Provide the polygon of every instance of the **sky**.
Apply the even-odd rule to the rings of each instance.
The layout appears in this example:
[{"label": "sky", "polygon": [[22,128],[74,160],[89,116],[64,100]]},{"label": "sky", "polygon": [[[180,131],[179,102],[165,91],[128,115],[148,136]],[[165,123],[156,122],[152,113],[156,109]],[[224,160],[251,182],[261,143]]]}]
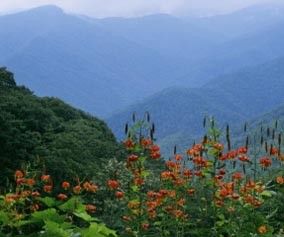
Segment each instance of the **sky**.
[{"label": "sky", "polygon": [[[132,17],[152,14],[161,13],[165,13],[175,15],[211,15],[229,12],[256,4],[260,4],[270,0],[0,0],[0,13],[9,13],[23,10],[43,5],[56,5],[62,8],[67,12],[86,15],[99,18],[106,17]],[[284,0],[272,0],[275,1],[283,2]]]}]

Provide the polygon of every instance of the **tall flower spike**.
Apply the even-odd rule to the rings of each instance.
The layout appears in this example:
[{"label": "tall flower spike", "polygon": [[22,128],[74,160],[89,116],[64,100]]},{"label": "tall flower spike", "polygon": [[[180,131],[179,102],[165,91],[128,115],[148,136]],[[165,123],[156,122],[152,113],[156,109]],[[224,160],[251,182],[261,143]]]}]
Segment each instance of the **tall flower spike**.
[{"label": "tall flower spike", "polygon": [[146,117],[146,120],[149,124],[150,120],[150,113],[148,111],[145,113]]},{"label": "tall flower spike", "polygon": [[153,135],[155,132],[155,124],[153,122],[152,125],[151,130],[153,131]]},{"label": "tall flower spike", "polygon": [[230,133],[230,131],[229,124],[228,126],[227,124],[226,131],[226,138],[228,147],[228,151],[232,150],[231,149]]},{"label": "tall flower spike", "polygon": [[207,121],[206,117],[206,115],[203,120],[203,128],[207,127],[206,126],[206,119]]},{"label": "tall flower spike", "polygon": [[246,139],[246,144],[245,145],[246,149],[248,149],[249,143],[249,136],[247,136]]},{"label": "tall flower spike", "polygon": [[125,135],[129,134],[128,133],[128,123],[126,123],[125,126]]},{"label": "tall flower spike", "polygon": [[261,146],[262,146],[264,142],[264,139],[262,134],[261,136],[261,142],[260,140]]},{"label": "tall flower spike", "polygon": [[132,116],[132,120],[134,124],[136,121],[136,112],[133,112]]},{"label": "tall flower spike", "polygon": [[270,128],[268,126],[267,131],[267,137],[270,137]]}]

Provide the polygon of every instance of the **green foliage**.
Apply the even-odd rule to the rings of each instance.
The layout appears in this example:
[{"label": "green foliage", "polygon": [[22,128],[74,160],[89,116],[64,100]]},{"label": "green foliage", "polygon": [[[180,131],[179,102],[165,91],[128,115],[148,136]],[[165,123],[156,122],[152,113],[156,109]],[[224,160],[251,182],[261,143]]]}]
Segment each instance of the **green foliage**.
[{"label": "green foliage", "polygon": [[[34,168],[42,170],[52,175],[55,180],[57,180],[92,177],[106,163],[108,159],[115,157],[121,157],[122,149],[117,143],[112,133],[103,122],[79,110],[75,109],[56,98],[40,98],[34,95],[27,88],[16,87],[11,73],[1,68],[0,73],[0,84],[5,86],[0,86],[0,160],[1,164],[0,183],[0,189],[7,185],[7,177],[12,177],[12,172],[22,166],[29,166],[29,164]],[[9,86],[6,85],[8,80]]]}]

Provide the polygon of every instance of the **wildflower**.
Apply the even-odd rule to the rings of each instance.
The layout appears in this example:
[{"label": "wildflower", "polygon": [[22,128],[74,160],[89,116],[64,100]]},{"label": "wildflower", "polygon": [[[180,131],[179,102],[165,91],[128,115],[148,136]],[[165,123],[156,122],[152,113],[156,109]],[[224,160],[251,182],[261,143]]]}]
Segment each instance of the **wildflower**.
[{"label": "wildflower", "polygon": [[77,186],[73,187],[73,191],[75,194],[79,194],[80,193],[82,188],[81,187],[80,185],[75,185]]},{"label": "wildflower", "polygon": [[15,177],[16,179],[23,178],[24,177],[24,173],[22,171],[18,170],[15,172]]},{"label": "wildflower", "polygon": [[96,206],[95,206],[91,204],[87,204],[85,207],[86,211],[90,213],[94,213],[96,210]]},{"label": "wildflower", "polygon": [[29,186],[34,186],[36,182],[35,181],[34,179],[30,178],[31,179],[26,179],[25,183]]},{"label": "wildflower", "polygon": [[128,149],[130,149],[134,147],[134,142],[130,139],[126,139],[128,140],[124,141],[124,146]]},{"label": "wildflower", "polygon": [[284,177],[283,176],[279,176],[276,178],[276,182],[279,184],[284,184]]},{"label": "wildflower", "polygon": [[150,155],[152,159],[159,159],[161,156],[160,152],[151,152]]},{"label": "wildflower", "polygon": [[50,180],[50,175],[42,175],[41,177],[41,181],[45,182],[49,182]]},{"label": "wildflower", "polygon": [[176,155],[175,156],[175,160],[177,161],[181,161],[183,159],[182,155],[178,154]]},{"label": "wildflower", "polygon": [[233,181],[234,180],[238,180],[242,179],[242,173],[238,172],[235,172],[232,176]]},{"label": "wildflower", "polygon": [[238,154],[247,154],[247,148],[245,147],[241,147],[237,150]]},{"label": "wildflower", "polygon": [[70,188],[70,183],[66,181],[65,180],[62,184],[62,188],[66,190],[69,188]]},{"label": "wildflower", "polygon": [[19,185],[23,184],[27,181],[26,180],[25,178],[19,178],[16,180],[16,184]]},{"label": "wildflower", "polygon": [[98,186],[94,184],[89,182],[85,182],[83,185],[83,187],[86,191],[94,193],[98,190]]},{"label": "wildflower", "polygon": [[5,202],[9,204],[10,203],[14,202],[20,197],[16,194],[7,194],[5,197]]},{"label": "wildflower", "polygon": [[266,231],[268,231],[266,226],[265,225],[261,225],[258,229],[258,233],[260,234],[264,234],[268,232]]},{"label": "wildflower", "polygon": [[221,151],[225,148],[224,147],[222,144],[218,143],[214,144],[213,147],[217,150]]},{"label": "wildflower", "polygon": [[31,195],[34,197],[39,197],[40,195],[40,193],[38,191],[34,191],[34,193],[33,191]]},{"label": "wildflower", "polygon": [[190,196],[194,194],[195,193],[195,189],[191,188],[193,189],[188,189],[187,192]]},{"label": "wildflower", "polygon": [[150,225],[148,224],[150,223],[142,223],[141,226],[143,230],[148,230]]},{"label": "wildflower", "polygon": [[116,191],[115,195],[117,199],[120,199],[124,197],[124,192],[118,191]]},{"label": "wildflower", "polygon": [[150,146],[151,144],[152,146],[152,140],[150,139],[142,139],[141,144],[144,148],[146,148]]},{"label": "wildflower", "polygon": [[116,180],[109,180],[108,179],[107,184],[110,189],[117,189],[119,186],[119,182]]},{"label": "wildflower", "polygon": [[40,208],[38,204],[33,204],[31,207],[31,211],[34,212],[36,211]]},{"label": "wildflower", "polygon": [[272,162],[270,158],[266,157],[262,157],[259,162],[262,167],[265,168],[266,168],[272,165]]},{"label": "wildflower", "polygon": [[240,155],[242,156],[239,156],[239,160],[243,162],[249,162],[250,161],[248,156],[244,155]]},{"label": "wildflower", "polygon": [[130,162],[134,162],[138,160],[139,157],[137,155],[131,154],[133,155],[129,155],[127,160]]},{"label": "wildflower", "polygon": [[51,192],[53,188],[52,185],[44,185],[43,190],[45,191],[43,192],[50,193]]},{"label": "wildflower", "polygon": [[62,194],[58,194],[57,197],[59,200],[63,201],[67,199],[68,198],[67,195],[60,193]]}]

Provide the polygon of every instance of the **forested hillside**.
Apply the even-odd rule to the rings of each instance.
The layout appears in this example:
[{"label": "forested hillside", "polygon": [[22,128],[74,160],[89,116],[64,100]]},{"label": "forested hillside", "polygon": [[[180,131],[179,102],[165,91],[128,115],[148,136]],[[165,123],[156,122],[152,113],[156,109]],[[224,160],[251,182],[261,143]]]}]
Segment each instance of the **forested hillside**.
[{"label": "forested hillside", "polygon": [[7,183],[6,178],[11,176],[15,169],[30,165],[34,168],[39,168],[51,174],[58,180],[75,177],[91,177],[110,159],[115,157],[119,158],[121,153],[121,149],[112,133],[108,128],[104,122],[84,112],[73,108],[59,99],[47,97],[42,98],[35,96],[28,88],[16,86],[13,74],[2,68],[0,70],[0,140],[1,174],[0,187]]}]

